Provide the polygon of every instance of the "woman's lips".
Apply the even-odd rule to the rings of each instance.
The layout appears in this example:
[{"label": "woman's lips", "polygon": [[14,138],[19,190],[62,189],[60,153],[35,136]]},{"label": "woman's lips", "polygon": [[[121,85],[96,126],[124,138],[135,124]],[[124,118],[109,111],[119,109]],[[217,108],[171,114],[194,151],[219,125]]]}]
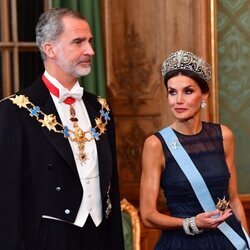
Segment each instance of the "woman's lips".
[{"label": "woman's lips", "polygon": [[182,108],[175,108],[175,111],[179,113],[182,113],[186,111],[188,109]]}]

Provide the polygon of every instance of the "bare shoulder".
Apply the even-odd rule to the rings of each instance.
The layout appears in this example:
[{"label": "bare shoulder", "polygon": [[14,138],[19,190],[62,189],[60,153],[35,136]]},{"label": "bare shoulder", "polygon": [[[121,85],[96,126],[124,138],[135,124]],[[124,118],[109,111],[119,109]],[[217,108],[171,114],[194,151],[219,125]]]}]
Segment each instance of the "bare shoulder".
[{"label": "bare shoulder", "polygon": [[157,136],[153,135],[147,137],[144,143],[143,152],[143,162],[150,162],[155,165],[157,164],[160,166],[164,165],[165,160],[164,155],[163,148],[161,142]]},{"label": "bare shoulder", "polygon": [[152,135],[148,137],[147,137],[144,143],[144,148],[146,148],[155,151],[153,150],[158,150],[162,149],[162,145],[160,141],[157,136],[153,135]]},{"label": "bare shoulder", "polygon": [[221,124],[222,135],[224,140],[226,141],[230,141],[234,140],[234,135],[232,131],[228,126]]},{"label": "bare shoulder", "polygon": [[[145,139],[144,145],[142,153],[142,169],[145,171],[149,171],[151,177],[156,174],[157,178],[158,178],[161,172],[165,165],[165,158],[162,145],[160,140],[157,136],[153,135],[151,135]],[[154,166],[154,168],[151,167]]]}]

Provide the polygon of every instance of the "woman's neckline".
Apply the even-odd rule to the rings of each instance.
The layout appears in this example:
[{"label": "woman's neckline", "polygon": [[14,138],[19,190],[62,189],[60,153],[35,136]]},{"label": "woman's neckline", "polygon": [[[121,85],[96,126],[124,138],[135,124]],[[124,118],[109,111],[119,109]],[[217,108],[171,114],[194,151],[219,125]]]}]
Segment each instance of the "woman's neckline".
[{"label": "woman's neckline", "polygon": [[204,126],[204,122],[202,122],[200,131],[194,134],[184,134],[180,132],[179,132],[171,127],[173,131],[177,134],[181,135],[182,136],[191,137],[200,135],[202,133]]}]

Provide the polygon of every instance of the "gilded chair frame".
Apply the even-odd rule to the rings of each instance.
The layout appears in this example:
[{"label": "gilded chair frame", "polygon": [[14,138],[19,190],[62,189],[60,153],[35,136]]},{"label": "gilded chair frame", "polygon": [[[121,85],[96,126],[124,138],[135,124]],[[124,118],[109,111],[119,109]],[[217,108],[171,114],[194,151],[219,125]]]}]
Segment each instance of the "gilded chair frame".
[{"label": "gilded chair frame", "polygon": [[131,218],[133,234],[133,250],[140,250],[140,221],[137,209],[129,202],[124,198],[121,202],[121,211],[124,211],[128,213]]}]

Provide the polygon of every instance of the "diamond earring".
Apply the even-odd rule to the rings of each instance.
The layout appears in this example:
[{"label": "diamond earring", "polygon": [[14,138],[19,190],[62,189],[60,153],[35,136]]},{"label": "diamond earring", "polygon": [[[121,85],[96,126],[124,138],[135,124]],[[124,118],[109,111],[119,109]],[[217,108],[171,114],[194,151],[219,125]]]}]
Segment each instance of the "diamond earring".
[{"label": "diamond earring", "polygon": [[206,108],[206,104],[204,100],[202,100],[201,103],[201,108],[204,108],[202,109]]}]

